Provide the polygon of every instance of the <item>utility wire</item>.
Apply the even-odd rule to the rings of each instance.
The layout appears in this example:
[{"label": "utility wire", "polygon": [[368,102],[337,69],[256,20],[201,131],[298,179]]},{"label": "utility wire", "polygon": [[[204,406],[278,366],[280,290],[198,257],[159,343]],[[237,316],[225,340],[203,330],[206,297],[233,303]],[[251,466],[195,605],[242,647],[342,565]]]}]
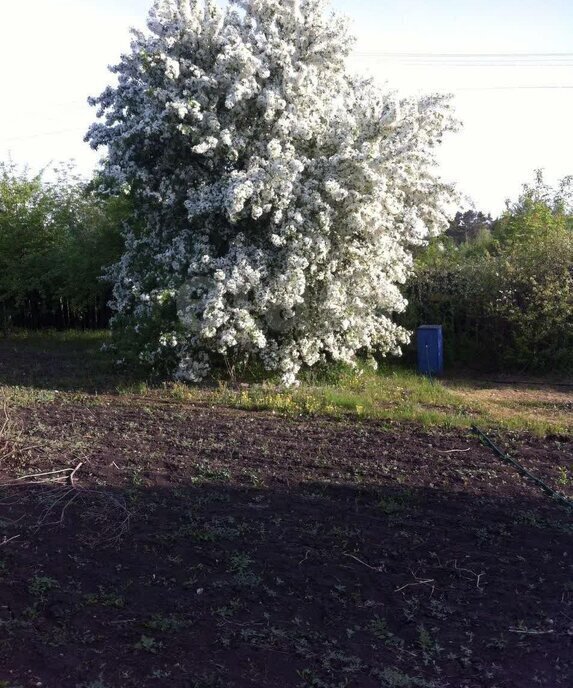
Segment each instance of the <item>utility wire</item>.
[{"label": "utility wire", "polygon": [[9,143],[28,140],[47,136],[51,136],[69,133],[82,131],[86,131],[87,127],[74,127],[76,128],[71,128],[53,131],[41,132],[34,134],[24,136],[9,138],[11,139],[0,140],[0,144],[5,145],[3,144]]},{"label": "utility wire", "polygon": [[573,85],[518,85],[514,86],[495,86],[473,87],[459,87],[447,88],[443,90],[454,92],[463,91],[492,91],[515,90],[541,90],[545,89],[554,90],[562,90],[573,89]]},{"label": "utility wire", "polygon": [[394,52],[370,50],[360,50],[353,53],[364,56],[372,56],[391,59],[445,59],[443,60],[460,59],[465,60],[470,59],[503,61],[508,60],[530,60],[541,61],[549,59],[560,60],[573,60],[573,52],[551,53],[443,53],[421,52]]},{"label": "utility wire", "polygon": [[498,58],[517,57],[569,57],[573,58],[573,52],[555,52],[551,53],[537,52],[518,52],[496,53],[489,52],[475,53],[445,52],[424,52],[420,51],[416,52],[400,51],[395,52],[389,51],[375,51],[367,50],[359,52],[366,54],[374,54],[392,56],[406,56],[453,57],[494,57]]},{"label": "utility wire", "polygon": [[568,67],[573,66],[573,53],[509,53],[505,54],[471,53],[398,53],[371,51],[358,51],[352,54],[355,58],[372,59],[399,63],[411,66],[494,67]]}]

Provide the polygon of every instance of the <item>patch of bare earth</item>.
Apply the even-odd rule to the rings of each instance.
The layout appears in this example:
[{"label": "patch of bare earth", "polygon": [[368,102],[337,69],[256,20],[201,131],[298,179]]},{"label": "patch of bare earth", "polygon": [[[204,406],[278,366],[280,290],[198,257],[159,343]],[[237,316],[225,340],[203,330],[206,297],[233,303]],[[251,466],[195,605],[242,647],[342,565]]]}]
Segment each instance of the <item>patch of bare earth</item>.
[{"label": "patch of bare earth", "polygon": [[[0,461],[0,577],[0,686],[53,688],[242,687],[383,688],[387,686],[473,688],[569,687],[573,682],[572,514],[539,492],[469,434],[369,422],[348,423],[314,419],[287,420],[263,414],[109,398],[92,405],[49,403],[17,411],[18,449]],[[506,437],[515,457],[570,497],[573,441],[563,438]],[[81,464],[73,478],[28,478],[14,484],[15,477],[75,467]]]}]

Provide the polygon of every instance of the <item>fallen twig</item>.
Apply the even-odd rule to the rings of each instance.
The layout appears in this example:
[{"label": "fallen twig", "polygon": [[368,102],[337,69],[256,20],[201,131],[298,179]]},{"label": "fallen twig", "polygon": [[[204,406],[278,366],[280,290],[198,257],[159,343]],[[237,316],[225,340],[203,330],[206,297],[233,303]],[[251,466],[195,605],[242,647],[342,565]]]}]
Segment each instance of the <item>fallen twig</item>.
[{"label": "fallen twig", "polygon": [[470,451],[470,447],[463,449],[438,450],[437,451],[438,453],[447,454],[459,452],[466,452]]},{"label": "fallen twig", "polygon": [[132,513],[128,509],[124,499],[120,499],[111,493],[104,490],[83,490],[81,495],[91,494],[101,499],[107,500],[115,505],[116,509],[125,515],[124,519],[118,524],[117,531],[113,536],[101,539],[105,542],[109,542],[118,541],[125,532],[129,530]]},{"label": "fallen twig", "polygon": [[426,584],[435,583],[435,579],[422,579],[412,583],[406,584],[394,590],[396,591],[393,592],[398,592],[403,590],[409,587],[418,585],[422,585]]},{"label": "fallen twig", "polygon": [[16,535],[14,536],[10,537],[12,538],[4,539],[1,543],[0,541],[0,546],[3,546],[16,539],[20,537],[20,535]]},{"label": "fallen twig", "polygon": [[18,477],[16,481],[21,481],[27,479],[34,479],[40,477],[48,476],[66,473],[68,473],[73,469],[67,468],[66,469],[62,469],[27,475]]},{"label": "fallen twig", "polygon": [[[24,475],[9,482],[0,484],[0,488],[4,488],[0,500],[0,505],[9,508],[23,505],[22,491],[25,491],[24,498],[31,501],[34,495],[41,510],[35,517],[32,526],[36,532],[47,526],[64,526],[70,507],[81,502],[84,512],[91,512],[98,526],[97,542],[117,542],[129,529],[132,515],[124,498],[106,490],[85,488],[78,486],[78,473],[85,462],[80,462],[74,467],[44,471],[40,473]],[[4,516],[3,520],[15,524],[29,517],[31,508],[27,508],[26,512],[13,521]],[[9,542],[10,540],[0,541],[0,547]]]},{"label": "fallen twig", "polygon": [[[459,567],[457,564],[457,560],[452,560],[454,565],[454,569],[459,572],[463,572],[468,573],[476,579],[476,587],[481,591],[484,589],[480,587],[480,582],[482,577],[486,575],[486,573],[482,572],[478,574],[470,569]],[[452,562],[448,562],[448,564],[450,563]]]},{"label": "fallen twig", "polygon": [[40,473],[21,476],[12,481],[0,484],[0,487],[12,486],[24,484],[39,484],[67,482],[74,487],[74,478],[79,469],[84,465],[82,461],[74,468],[59,469]]},{"label": "fallen twig", "polygon": [[9,458],[22,449],[16,445],[21,437],[21,433],[19,430],[14,436],[14,429],[13,424],[8,413],[7,401],[4,399],[2,404],[3,420],[0,430],[0,439],[2,443],[0,447],[0,459],[5,460]]},{"label": "fallen twig", "polygon": [[[43,514],[40,518],[35,529],[39,530],[42,526],[47,525],[61,525],[63,521],[63,515],[65,511],[65,505],[63,510],[59,521],[57,521],[46,523],[47,518],[54,510],[56,506],[66,499],[69,495],[75,491],[74,488],[69,488],[59,496],[47,507]],[[75,495],[74,497],[71,499],[75,499]]]},{"label": "fallen twig", "polygon": [[79,469],[83,466],[83,462],[80,462],[72,471],[69,476],[69,480],[71,485],[73,486],[74,484],[74,478]]},{"label": "fallen twig", "polygon": [[354,559],[356,561],[366,567],[377,572],[384,572],[384,568],[382,566],[378,567],[376,567],[372,566],[353,555],[348,553],[343,553],[344,556]]},{"label": "fallen twig", "polygon": [[517,627],[511,627],[507,630],[509,632],[527,635],[539,635],[550,634],[555,633],[553,629],[544,630],[526,629],[521,628]]},{"label": "fallen twig", "polygon": [[0,436],[3,436],[10,423],[10,421],[7,410],[7,404],[5,400],[4,400],[2,408],[4,417],[3,425],[0,429]]}]

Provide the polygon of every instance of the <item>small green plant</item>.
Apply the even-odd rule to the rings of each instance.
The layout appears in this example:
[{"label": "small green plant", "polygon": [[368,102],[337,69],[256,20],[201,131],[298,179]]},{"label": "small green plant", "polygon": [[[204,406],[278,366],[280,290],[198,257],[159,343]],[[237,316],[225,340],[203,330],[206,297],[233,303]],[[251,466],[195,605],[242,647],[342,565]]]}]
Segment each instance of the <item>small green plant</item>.
[{"label": "small green plant", "polygon": [[151,674],[150,677],[153,679],[163,679],[170,678],[172,674],[170,671],[168,671],[160,669],[154,669]]},{"label": "small green plant", "polygon": [[244,553],[240,552],[236,552],[231,555],[230,559],[230,563],[229,570],[234,573],[242,574],[246,573],[254,562],[254,560],[248,555]]},{"label": "small green plant", "polygon": [[442,648],[432,636],[429,630],[422,624],[417,627],[418,635],[418,645],[422,651],[424,662],[426,664],[430,663],[435,655],[439,654],[442,650]]},{"label": "small green plant", "polygon": [[404,615],[407,621],[414,621],[419,611],[420,603],[418,597],[413,596],[406,599],[403,610]]},{"label": "small green plant", "polygon": [[44,599],[47,593],[60,587],[58,581],[50,577],[44,576],[35,576],[30,580],[28,588],[32,595],[41,599]]},{"label": "small green plant", "polygon": [[158,650],[162,647],[162,643],[158,642],[153,638],[145,635],[142,635],[139,641],[134,645],[135,649],[142,651],[151,653],[156,654]]},{"label": "small green plant", "polygon": [[230,471],[224,468],[215,468],[211,467],[206,463],[204,462],[196,465],[198,475],[191,480],[194,482],[210,481],[217,482],[227,482],[231,479],[232,475]]},{"label": "small green plant", "polygon": [[381,617],[377,616],[369,623],[369,629],[378,639],[385,640],[391,635],[388,628],[387,621]]},{"label": "small green plant", "polygon": [[446,603],[439,599],[434,598],[430,600],[430,612],[433,617],[441,620],[446,619],[448,615],[452,613],[453,610]]},{"label": "small green plant", "polygon": [[113,591],[107,591],[101,586],[98,587],[98,592],[85,595],[84,599],[88,605],[98,605],[120,609],[125,606],[125,599],[120,595]]},{"label": "small green plant", "polygon": [[558,466],[557,469],[558,473],[558,477],[557,481],[560,486],[564,487],[568,487],[573,485],[573,478],[570,473],[567,467],[563,466]]},{"label": "small green plant", "polygon": [[93,681],[86,683],[79,684],[77,688],[111,688],[108,684],[104,682],[101,676],[99,678]]},{"label": "small green plant", "polygon": [[407,508],[410,495],[406,492],[402,493],[402,494],[385,496],[381,497],[378,506],[385,514],[390,515],[402,512]]},{"label": "small green plant", "polygon": [[499,650],[503,650],[507,646],[508,642],[506,638],[502,635],[498,636],[500,637],[493,638],[488,642],[487,647],[492,648]]},{"label": "small green plant", "polygon": [[250,471],[243,474],[253,486],[258,488],[264,486],[264,480],[259,474],[254,471]]},{"label": "small green plant", "polygon": [[395,650],[396,651],[403,651],[405,644],[404,640],[398,637],[390,631],[386,619],[376,616],[370,623],[368,628],[379,640],[383,641],[386,646]]},{"label": "small green plant", "polygon": [[147,383],[142,381],[139,381],[130,383],[118,385],[116,389],[117,393],[122,396],[143,396],[149,391],[149,387]]},{"label": "small green plant", "polygon": [[144,479],[142,471],[139,469],[135,469],[131,474],[131,482],[134,488],[135,487],[141,487],[144,483]]},{"label": "small green plant", "polygon": [[217,615],[221,617],[222,619],[227,620],[233,617],[242,607],[242,603],[240,598],[233,598],[225,607],[221,607],[216,610]]},{"label": "small green plant", "polygon": [[525,525],[534,527],[539,528],[543,528],[545,524],[543,520],[537,513],[533,511],[528,510],[526,511],[521,511],[517,513],[514,519],[514,523],[520,525]]},{"label": "small green plant", "polygon": [[234,582],[238,585],[248,587],[255,587],[262,581],[251,569],[254,560],[246,554],[241,552],[235,552],[230,556],[229,572],[234,573]]},{"label": "small green plant", "polygon": [[435,682],[430,682],[418,677],[412,677],[393,667],[388,667],[381,671],[375,669],[373,674],[382,681],[381,688],[439,688]]},{"label": "small green plant", "polygon": [[180,630],[185,624],[183,621],[173,616],[164,616],[160,614],[154,614],[144,625],[148,628],[153,630],[165,632]]}]

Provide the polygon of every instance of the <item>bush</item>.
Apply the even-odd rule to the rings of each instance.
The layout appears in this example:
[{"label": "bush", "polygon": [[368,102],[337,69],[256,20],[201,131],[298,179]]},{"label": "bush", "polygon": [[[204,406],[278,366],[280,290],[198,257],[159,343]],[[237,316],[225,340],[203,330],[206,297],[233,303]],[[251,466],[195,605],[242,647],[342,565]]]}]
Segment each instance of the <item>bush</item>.
[{"label": "bush", "polygon": [[109,317],[107,303],[111,295],[110,285],[101,280],[104,270],[117,261],[122,251],[121,224],[128,211],[128,200],[119,198],[112,199],[98,195],[95,184],[90,185],[76,176],[70,167],[58,168],[49,182],[41,174],[33,176],[12,164],[0,163],[0,318],[4,331],[11,324],[28,327],[100,327],[106,325]]},{"label": "bush", "polygon": [[406,324],[413,328],[422,321],[444,324],[449,363],[478,364],[491,369],[520,369],[534,371],[573,370],[573,226],[571,209],[564,194],[566,183],[556,192],[549,193],[540,174],[534,186],[526,186],[518,203],[508,206],[506,211],[492,226],[474,239],[459,245],[447,240],[436,241],[418,261],[415,275],[408,287],[410,302]]}]

